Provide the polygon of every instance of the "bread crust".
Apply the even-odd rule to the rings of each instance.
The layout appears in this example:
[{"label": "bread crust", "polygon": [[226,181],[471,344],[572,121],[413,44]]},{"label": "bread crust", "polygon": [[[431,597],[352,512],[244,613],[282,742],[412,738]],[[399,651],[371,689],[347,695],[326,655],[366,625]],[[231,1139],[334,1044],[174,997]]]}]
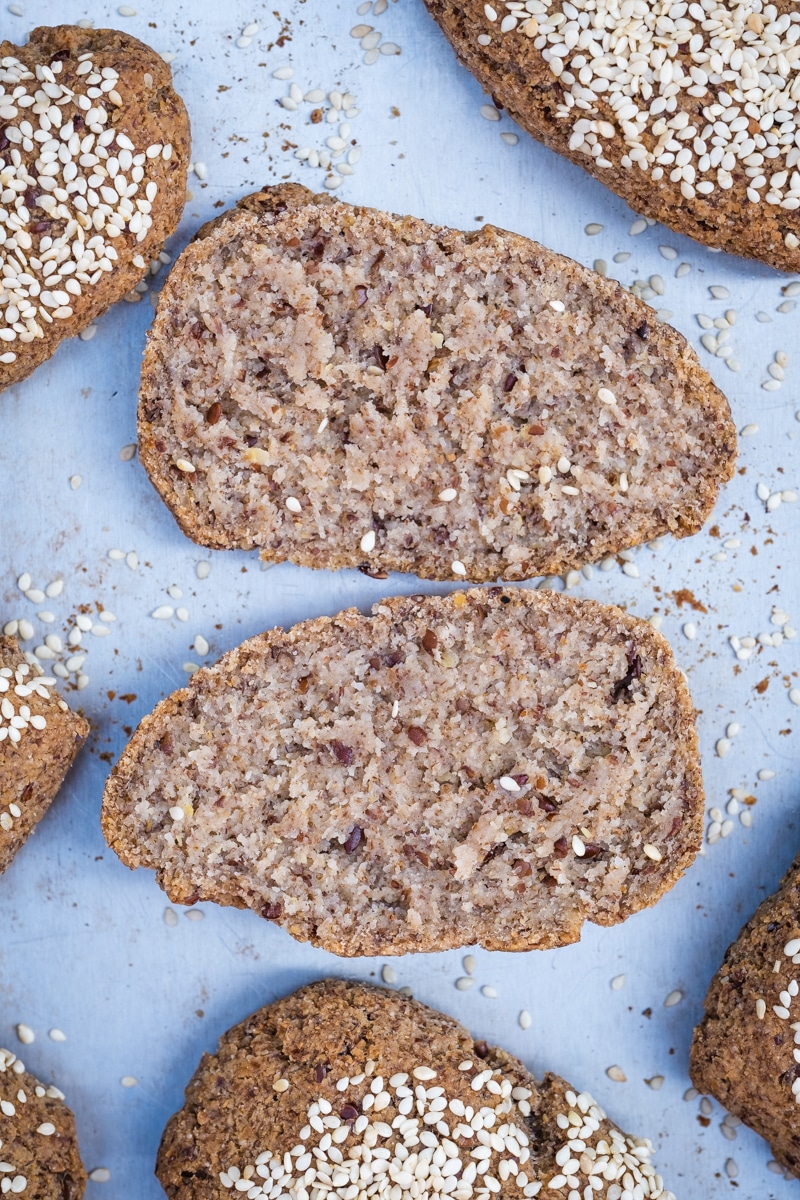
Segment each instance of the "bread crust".
[{"label": "bread crust", "polygon": [[[800,236],[799,212],[762,202],[753,205],[745,195],[748,184],[740,163],[734,168],[732,188],[689,200],[682,195],[680,182],[671,182],[668,173],[656,184],[647,172],[623,167],[620,161],[627,148],[619,136],[616,115],[601,95],[597,101],[598,118],[617,126],[617,136],[603,142],[603,154],[612,166],[601,169],[589,155],[570,149],[572,123],[555,115],[563,102],[564,89],[530,39],[520,34],[510,37],[497,36],[499,25],[490,26],[484,15],[484,0],[425,0],[428,9],[445,33],[460,60],[501,107],[529,134],[588,172],[630,204],[631,208],[705,244],[743,257],[758,259],[781,271],[796,272],[800,269],[800,242],[793,250],[785,244],[786,235]],[[709,99],[694,99],[681,90],[677,97],[678,111],[685,111],[703,127],[707,121],[699,112]],[[794,11],[788,0],[776,0],[775,7],[779,14]],[[477,36],[490,30],[494,35],[489,46],[478,45]],[[679,51],[677,58],[689,59]]]},{"label": "bread crust", "polygon": [[[89,723],[81,716],[71,711],[52,688],[47,688],[49,700],[37,694],[24,698],[13,697],[17,710],[23,703],[29,707],[33,716],[43,718],[47,723],[42,730],[28,724],[17,743],[7,736],[0,743],[0,809],[2,813],[0,824],[0,872],[5,870],[53,802],[68,771],[89,733]],[[21,665],[27,668],[25,657],[14,637],[0,637],[0,668],[16,673]],[[23,684],[36,678],[32,672],[25,675]],[[8,690],[13,694],[14,679],[10,678]]]},{"label": "bread crust", "polygon": [[[680,538],[696,532],[708,517],[721,485],[733,475],[737,439],[726,401],[679,332],[653,320],[652,310],[614,283],[518,235],[490,227],[465,235],[410,217],[399,217],[313,195],[299,185],[285,184],[245,197],[237,207],[204,226],[178,261],[162,291],[144,357],[139,404],[139,452],[150,479],[188,537],[210,548],[260,549],[263,560],[330,569],[357,567],[376,575],[395,570],[435,579],[459,578],[452,562],[461,560],[470,581],[516,580],[564,571],[669,532]],[[272,467],[248,466],[248,447],[269,439],[271,432],[260,391],[247,415],[247,440],[234,449],[239,433],[224,418],[209,434],[192,388],[186,393],[175,349],[189,317],[192,282],[213,274],[215,255],[235,256],[239,245],[295,243],[298,223],[319,213],[337,229],[374,228],[375,246],[413,247],[431,241],[459,262],[464,254],[482,262],[508,260],[532,291],[557,279],[580,290],[581,303],[596,313],[612,310],[626,329],[644,331],[629,372],[645,368],[663,377],[662,392],[682,402],[652,418],[679,436],[689,427],[702,448],[686,453],[685,475],[673,480],[674,452],[665,448],[657,462],[639,468],[646,484],[662,487],[656,498],[641,489],[633,500],[603,486],[596,499],[575,499],[574,530],[542,515],[549,501],[533,495],[538,483],[533,477],[501,521],[496,514],[495,475],[505,473],[497,438],[510,420],[498,398],[485,430],[482,405],[476,401],[474,440],[484,439],[480,472],[461,441],[451,470],[476,472],[467,489],[477,506],[464,509],[457,550],[445,536],[453,519],[439,501],[443,458],[432,433],[426,451],[429,461],[409,478],[407,495],[387,502],[380,477],[404,478],[404,462],[379,448],[372,481],[345,489],[334,474],[329,493],[309,498],[309,512],[345,510],[337,530],[320,531],[314,519],[288,515],[273,497]],[[296,448],[289,439],[281,459],[308,473],[296,486],[316,487],[318,474],[302,466],[323,453],[321,446]],[[537,430],[550,434],[531,417],[524,425],[532,440],[518,439],[517,454],[527,462],[545,449],[536,449]],[[423,432],[434,419],[413,396],[408,402],[411,426]],[[349,399],[338,383],[327,391],[332,414]],[[454,384],[443,399],[455,416],[463,400]],[[373,528],[375,544],[367,557],[359,542],[365,525]],[[230,356],[229,331],[216,352]],[[648,421],[641,404],[629,419]],[[224,401],[230,386],[220,383],[218,398]],[[582,401],[579,422],[591,422]],[[341,447],[334,440],[329,455],[340,455]],[[602,471],[586,450],[590,469]],[[376,401],[381,412],[395,400]],[[573,417],[564,416],[565,428],[572,429]],[[369,404],[355,414],[360,421]]]},{"label": "bread crust", "polygon": [[[614,608],[556,593],[494,588],[460,592],[448,597],[400,597],[379,604],[371,621],[354,609],[304,622],[285,632],[278,629],[250,639],[215,664],[198,672],[187,687],[166,698],[142,721],[106,783],[100,820],[106,841],[127,866],[155,868],[158,881],[174,903],[205,901],[250,908],[287,929],[291,935],[343,956],[445,950],[473,940],[488,949],[514,950],[545,949],[577,941],[584,921],[610,926],[653,904],[674,885],[695,858],[701,844],[704,799],[693,705],[667,642],[650,625]],[[245,679],[267,679],[273,670],[276,689],[295,689],[278,664],[296,660],[301,678],[327,647],[337,647],[342,656],[353,641],[380,652],[393,644],[389,630],[440,628],[463,621],[467,628],[495,606],[502,614],[503,627],[544,628],[546,617],[594,631],[602,642],[636,648],[644,674],[656,684],[661,713],[641,717],[648,729],[668,728],[671,757],[661,786],[676,797],[659,839],[664,853],[658,862],[636,853],[637,866],[622,895],[605,905],[597,895],[591,902],[578,896],[578,885],[545,921],[523,900],[521,909],[506,898],[508,914],[497,912],[498,898],[481,918],[465,910],[461,923],[428,912],[422,922],[413,918],[414,895],[451,885],[432,861],[430,873],[409,892],[407,916],[387,915],[374,929],[364,920],[344,921],[345,900],[336,906],[336,920],[316,923],[295,909],[279,887],[265,887],[263,879],[249,878],[243,861],[219,876],[193,867],[182,857],[161,860],[162,851],[143,842],[141,823],[162,820],[161,780],[152,817],[137,816],[148,785],[140,786],[141,765],[157,750],[180,756],[183,748],[175,743],[176,721],[185,717],[202,724],[207,698],[238,690]],[[347,765],[323,787],[345,805],[352,774]],[[392,724],[372,730],[385,751],[389,740],[407,746],[405,727]],[[382,792],[377,781],[372,808],[387,815],[392,791]],[[489,774],[512,770],[511,757],[483,767]],[[324,717],[325,738],[336,738],[335,709]],[[381,762],[380,752],[359,768],[369,779]],[[202,782],[191,804],[204,805]],[[211,733],[201,735],[200,745],[213,745]],[[189,823],[186,846],[192,847],[195,835]],[[304,835],[301,841],[309,849],[315,835]],[[194,774],[193,762],[181,759],[188,773]],[[251,764],[244,760],[240,767],[243,779]],[[364,844],[369,846],[371,830],[364,828]],[[428,803],[435,804],[438,793],[433,787]],[[285,737],[275,729],[276,745]],[[255,694],[249,703],[261,707]],[[211,792],[206,803],[214,810]],[[614,678],[605,685],[613,692]]]},{"label": "bread crust", "polygon": [[[790,1009],[785,1008],[781,994],[800,971],[800,957],[785,954],[785,947],[800,934],[800,855],[784,877],[777,891],[762,903],[727,950],[723,962],[712,981],[704,1002],[704,1017],[694,1032],[690,1061],[691,1079],[700,1091],[714,1096],[721,1104],[769,1142],[775,1159],[794,1175],[800,1177],[800,1132],[797,1119],[798,1105],[792,1086],[800,1076],[800,1065],[795,1060],[793,1023],[800,1019],[800,1003],[792,998]],[[759,1017],[758,1002],[763,1003],[763,1014]]]},{"label": "bread crust", "polygon": [[[381,1094],[382,1145],[392,1152],[397,1135],[385,1135],[397,1112],[393,1092],[405,1077],[411,1087],[421,1087],[413,1069],[429,1069],[428,1087],[435,1085],[449,1101],[442,1114],[467,1166],[473,1146],[452,1114],[460,1103],[476,1111],[500,1108],[500,1128],[516,1127],[526,1137],[528,1156],[518,1155],[527,1180],[546,1186],[560,1175],[569,1110],[592,1114],[582,1135],[581,1164],[572,1167],[583,1196],[592,1166],[599,1159],[596,1143],[625,1139],[627,1151],[639,1147],[648,1172],[649,1145],[621,1134],[585,1092],[580,1099],[563,1079],[548,1073],[540,1084],[522,1063],[505,1051],[474,1040],[463,1026],[453,1019],[399,993],[352,981],[327,979],[309,985],[255,1013],[223,1035],[215,1054],[205,1054],[186,1090],[184,1107],[169,1120],[160,1147],[155,1171],[170,1200],[218,1200],[230,1167],[244,1170],[266,1151],[279,1161],[301,1141],[306,1148],[319,1140],[306,1113],[321,1099],[323,1110],[351,1121],[371,1111],[371,1096]],[[525,1195],[516,1173],[506,1172],[500,1194],[510,1200]],[[485,1088],[490,1076],[511,1100],[504,1109],[497,1094]],[[360,1141],[362,1132],[356,1124],[341,1147],[345,1152]],[[675,1199],[655,1183],[648,1195],[665,1200]],[[443,1136],[441,1122],[422,1126],[436,1137]],[[496,1179],[498,1155],[490,1155],[491,1178]],[[410,1152],[432,1143],[423,1137]],[[400,1184],[391,1194],[410,1195]],[[260,1185],[262,1176],[252,1173],[253,1184]]]},{"label": "bread crust", "polygon": [[[33,1200],[81,1200],[84,1194],[87,1177],[80,1155],[74,1115],[57,1089],[43,1085],[28,1072],[19,1070],[22,1065],[13,1053],[3,1049],[0,1053],[0,1100],[13,1106],[14,1113],[0,1112],[0,1134],[5,1174],[9,1182],[21,1178],[27,1181],[21,1192]],[[25,1095],[24,1103],[19,1098],[20,1090]],[[50,1132],[40,1132],[46,1126],[50,1126]],[[18,1185],[13,1192],[21,1191]]]},{"label": "bread crust", "polygon": [[[96,69],[114,68],[120,76],[117,86],[123,102],[119,108],[110,103],[108,127],[128,137],[140,153],[157,142],[174,147],[169,161],[159,157],[148,160],[146,177],[158,186],[151,214],[153,222],[142,242],[126,230],[112,240],[120,259],[96,284],[83,286],[81,295],[70,294],[71,317],[42,324],[44,336],[23,344],[19,339],[0,348],[17,352],[15,362],[0,364],[0,390],[20,382],[56,351],[61,342],[78,334],[109,307],[131,291],[148,274],[149,264],[178,225],[185,204],[186,182],[191,146],[189,118],[182,100],[173,89],[171,69],[156,52],[136,38],[113,29],[85,29],[69,25],[35,27],[24,47],[5,41],[0,44],[0,57],[15,57],[29,69],[58,60],[63,64],[58,79],[66,84],[80,81],[76,73],[79,56],[91,51]],[[31,256],[36,255],[42,238],[59,234],[64,221],[50,221],[43,209],[31,208],[30,236],[32,240]],[[22,151],[23,161],[32,166],[38,153]],[[144,266],[135,266],[133,259],[141,255]]]}]

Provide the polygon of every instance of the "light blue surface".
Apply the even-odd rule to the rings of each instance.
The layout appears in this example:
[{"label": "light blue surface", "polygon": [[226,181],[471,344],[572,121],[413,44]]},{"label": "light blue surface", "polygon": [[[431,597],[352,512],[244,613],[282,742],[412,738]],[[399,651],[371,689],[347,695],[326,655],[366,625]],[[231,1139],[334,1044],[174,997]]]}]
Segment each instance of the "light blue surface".
[{"label": "light blue surface", "polygon": [[[582,581],[575,593],[621,603],[644,617],[659,608],[699,708],[709,806],[724,807],[731,786],[757,794],[753,825],[715,844],[659,906],[612,930],[587,929],[581,944],[552,953],[513,955],[477,953],[476,988],[456,991],[462,956],[454,953],[395,960],[399,984],[521,1056],[537,1073],[551,1067],[593,1093],[622,1125],[658,1141],[657,1166],[681,1200],[715,1200],[733,1191],[723,1166],[730,1156],[739,1164],[738,1194],[748,1200],[785,1200],[800,1189],[767,1171],[768,1147],[744,1129],[733,1142],[722,1138],[717,1104],[707,1129],[698,1124],[698,1103],[683,1101],[689,1041],[708,981],[742,922],[777,881],[798,847],[799,711],[788,702],[787,679],[800,668],[798,641],[737,664],[726,638],[766,632],[773,603],[800,623],[797,504],[767,515],[754,490],[761,479],[773,490],[800,485],[796,379],[797,316],[776,313],[787,280],[764,267],[710,253],[659,226],[630,238],[631,212],[600,185],[522,136],[516,148],[502,144],[499,133],[514,126],[481,119],[482,90],[459,66],[418,0],[397,0],[381,18],[358,17],[355,2],[280,3],[291,41],[268,51],[281,29],[269,4],[135,1],[139,16],[122,19],[111,4],[24,0],[24,18],[0,11],[0,34],[20,41],[35,24],[92,17],[96,25],[114,24],[177,56],[173,69],[194,121],[194,156],[209,168],[206,188],[195,177],[176,249],[207,218],[255,186],[291,177],[318,189],[324,174],[299,166],[283,142],[321,146],[326,130],[276,105],[289,88],[270,73],[289,63],[300,86],[354,91],[362,111],[351,127],[365,154],[340,196],[468,228],[483,219],[523,232],[588,264],[601,256],[624,283],[661,274],[674,323],[698,345],[697,313],[739,312],[731,337],[743,369],[736,375],[701,351],[732,403],[737,427],[755,421],[760,433],[741,441],[740,473],[724,492],[715,517],[722,537],[742,538],[723,563],[710,561],[722,544],[707,530],[690,540],[636,553],[639,580],[615,570]],[[89,1185],[89,1196],[111,1200],[155,1200],[163,1193],[151,1173],[160,1134],[203,1050],[251,1010],[324,973],[377,979],[379,960],[342,961],[303,946],[251,914],[203,906],[204,921],[164,924],[165,899],[148,872],[130,874],[105,847],[97,822],[103,781],[131,726],[183,680],[195,632],[208,637],[212,658],[255,632],[403,591],[434,590],[407,576],[375,582],[354,571],[333,575],[280,566],[264,574],[255,555],[206,553],[183,538],[136,462],[119,461],[120,448],[134,441],[138,365],[152,306],[147,299],[107,313],[93,342],[68,344],[29,380],[0,397],[0,621],[50,607],[61,625],[82,604],[102,604],[119,618],[104,641],[87,637],[89,685],[79,698],[95,729],[56,806],[0,883],[0,1042],[19,1050],[30,1068],[63,1087],[76,1111],[85,1164],[111,1168],[111,1182]],[[374,25],[403,50],[367,68],[348,30],[360,20]],[[62,598],[32,606],[14,584],[23,570],[41,587],[59,574],[67,581]],[[189,622],[150,620],[173,582],[183,588]],[[780,348],[790,353],[786,384],[777,393],[760,390],[768,362]],[[714,743],[734,718],[743,727],[726,759],[714,757]],[[709,612],[680,611],[666,593],[688,587]],[[264,27],[248,49],[234,47],[241,28],[257,18]],[[13,1030],[20,1020],[37,1030],[36,1044],[20,1049]],[[107,559],[111,547],[138,552],[138,570]],[[730,301],[709,300],[711,284],[730,288]],[[629,1082],[613,1084],[604,1072],[621,1064]],[[194,570],[200,559],[212,562],[211,576],[201,583]],[[528,1033],[516,1024],[522,1007],[534,1018]],[[676,987],[686,995],[668,1010],[663,999]],[[52,1026],[68,1034],[61,1046],[47,1039]],[[690,618],[698,627],[694,642],[680,632]],[[660,244],[679,250],[673,263],[660,256]],[[615,252],[631,251],[631,260],[614,269]],[[497,987],[497,1000],[480,996],[484,982]],[[681,261],[692,263],[691,275],[673,278]],[[598,237],[584,235],[589,221],[604,225]],[[776,770],[773,781],[756,782],[761,768]],[[625,973],[623,989],[611,991],[611,978]],[[756,323],[759,309],[772,314],[772,324]],[[664,1074],[659,1092],[643,1081]],[[140,1082],[124,1090],[124,1074]]]}]

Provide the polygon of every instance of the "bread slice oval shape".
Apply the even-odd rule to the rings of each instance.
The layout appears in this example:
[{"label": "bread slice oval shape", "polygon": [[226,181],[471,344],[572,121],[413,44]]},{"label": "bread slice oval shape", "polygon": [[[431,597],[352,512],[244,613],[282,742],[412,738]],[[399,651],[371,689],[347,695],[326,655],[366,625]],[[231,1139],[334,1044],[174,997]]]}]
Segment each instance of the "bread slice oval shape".
[{"label": "bread slice oval shape", "polygon": [[639,212],[711,247],[760,260],[782,271],[800,271],[800,177],[797,172],[795,76],[787,61],[794,61],[800,16],[793,6],[764,6],[757,0],[717,6],[712,19],[701,6],[688,7],[667,29],[659,4],[646,0],[622,17],[617,6],[605,4],[598,8],[536,0],[520,9],[512,0],[424,0],[460,58],[498,104],[532,136],[585,169]]},{"label": "bread slice oval shape", "polygon": [[215,1054],[205,1054],[187,1088],[183,1108],[170,1119],[161,1142],[155,1171],[170,1200],[211,1200],[236,1193],[247,1180],[251,1199],[325,1195],[335,1200],[351,1197],[351,1162],[363,1195],[405,1200],[441,1195],[470,1200],[499,1195],[505,1200],[557,1196],[676,1200],[653,1167],[650,1141],[623,1133],[590,1096],[549,1072],[540,1083],[518,1058],[474,1038],[456,1020],[398,993],[356,982],[329,979],[310,984],[256,1012],[222,1036]]},{"label": "bread slice oval shape", "polygon": [[0,298],[0,389],[20,381],[54,353],[62,341],[82,331],[103,311],[135,288],[177,224],[184,206],[190,146],[189,120],[183,103],[172,87],[171,70],[157,53],[138,40],[116,30],[96,30],[66,25],[34,28],[27,45],[0,44],[0,168],[4,185],[0,254],[4,285]]},{"label": "bread slice oval shape", "polygon": [[312,195],[292,184],[249,197],[202,232],[180,257],[162,291],[145,353],[139,407],[139,457],[187,536],[211,548],[260,549],[263,559],[323,568],[360,567],[369,573],[404,571],[432,579],[517,580],[565,570],[670,532],[680,537],[698,531],[733,468],[736,439],[726,402],[681,336],[656,320],[651,309],[611,282],[526,239],[490,227],[466,234]]},{"label": "bread slice oval shape", "polygon": [[107,782],[102,809],[104,837],[127,866],[152,868],[171,900],[181,904],[204,900],[253,909],[293,935],[344,956],[439,950],[475,943],[504,951],[548,948],[577,940],[584,919],[608,926],[653,903],[676,881],[700,848],[703,796],[692,704],[667,642],[646,623],[609,606],[546,592],[493,588],[436,597],[393,598],[376,606],[371,617],[353,610],[251,638],[158,705],[142,722]]}]

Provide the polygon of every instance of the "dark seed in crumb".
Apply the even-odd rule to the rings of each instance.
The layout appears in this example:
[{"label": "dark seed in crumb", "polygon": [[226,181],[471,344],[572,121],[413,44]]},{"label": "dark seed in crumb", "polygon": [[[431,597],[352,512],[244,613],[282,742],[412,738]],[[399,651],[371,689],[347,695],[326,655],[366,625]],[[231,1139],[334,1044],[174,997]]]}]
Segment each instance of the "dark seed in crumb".
[{"label": "dark seed in crumb", "polygon": [[220,402],[213,402],[207,411],[205,419],[207,424],[214,425],[222,418],[222,408]]},{"label": "dark seed in crumb", "polygon": [[612,690],[611,698],[613,703],[617,703],[622,695],[628,690],[633,682],[641,678],[643,671],[643,665],[635,643],[633,641],[627,651],[628,670],[623,678],[617,681]]},{"label": "dark seed in crumb", "polygon": [[422,639],[422,645],[424,650],[430,654],[439,646],[438,638],[434,631],[427,629]]},{"label": "dark seed in crumb", "polygon": [[470,701],[465,697],[460,697],[456,700],[455,707],[457,712],[463,715],[470,711],[472,706]]},{"label": "dark seed in crumb", "polygon": [[315,1081],[319,1083],[323,1082],[327,1074],[327,1069],[326,1065],[318,1064],[315,1069]]},{"label": "dark seed in crumb", "polygon": [[554,844],[554,853],[557,858],[564,858],[567,856],[569,848],[565,837],[561,836]]},{"label": "dark seed in crumb", "polygon": [[408,728],[408,736],[415,746],[421,746],[426,740],[426,733],[421,727],[413,725]]},{"label": "dark seed in crumb", "polygon": [[279,900],[278,902],[270,903],[264,906],[261,911],[261,916],[268,920],[279,920],[283,913],[282,904]]},{"label": "dark seed in crumb", "polygon": [[504,381],[503,388],[504,393],[509,393],[514,387],[517,381],[517,374],[513,372],[508,374]]},{"label": "dark seed in crumb", "polygon": [[366,304],[368,296],[368,290],[364,287],[356,287],[357,307],[359,308]]},{"label": "dark seed in crumb", "polygon": [[348,1124],[357,1120],[360,1112],[352,1105],[346,1103],[343,1107],[340,1113],[341,1120]]},{"label": "dark seed in crumb", "polygon": [[484,1041],[479,1041],[474,1043],[474,1050],[477,1057],[484,1059],[489,1055],[489,1049],[488,1044]]},{"label": "dark seed in crumb", "polygon": [[636,331],[641,340],[646,341],[648,340],[650,334],[651,328],[647,321],[644,321],[638,326]]},{"label": "dark seed in crumb", "polygon": [[384,372],[387,368],[388,358],[381,346],[376,344],[373,348],[372,355],[376,363]]},{"label": "dark seed in crumb", "polygon": [[353,752],[352,748],[344,744],[338,740],[331,741],[331,748],[337,760],[342,764],[348,766],[352,764],[353,760]]},{"label": "dark seed in crumb", "polygon": [[353,853],[357,848],[361,842],[363,837],[363,829],[356,824],[351,830],[344,844],[344,848],[347,853]]},{"label": "dark seed in crumb", "polygon": [[522,878],[531,876],[533,868],[530,863],[523,859],[516,859],[512,866],[512,871],[518,876]]}]

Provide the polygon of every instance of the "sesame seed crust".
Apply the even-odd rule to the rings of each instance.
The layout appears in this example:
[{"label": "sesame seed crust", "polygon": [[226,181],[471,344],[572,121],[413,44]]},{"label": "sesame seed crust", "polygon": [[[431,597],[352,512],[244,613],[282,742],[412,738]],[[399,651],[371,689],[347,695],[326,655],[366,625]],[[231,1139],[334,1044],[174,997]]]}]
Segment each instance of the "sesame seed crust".
[{"label": "sesame seed crust", "polygon": [[107,308],[132,290],[148,272],[149,262],[176,227],[183,209],[190,147],[189,121],[183,103],[172,88],[170,69],[154,51],[136,39],[114,30],[87,30],[67,25],[34,29],[26,46],[0,43],[0,263],[3,278],[0,293],[0,389],[20,381],[55,352],[60,342],[81,332]]},{"label": "sesame seed crust", "polygon": [[621,1133],[587,1093],[576,1094],[565,1081],[549,1073],[539,1085],[523,1064],[502,1050],[478,1043],[454,1020],[402,995],[362,984],[330,979],[310,985],[258,1012],[223,1036],[216,1055],[205,1055],[186,1091],[186,1106],[167,1123],[155,1170],[170,1200],[221,1200],[241,1192],[251,1200],[312,1200],[378,1197],[388,1200],[427,1200],[442,1195],[458,1200],[593,1197],[603,1200],[674,1200],[650,1162],[650,1142]]},{"label": "sesame seed crust", "polygon": [[703,1022],[694,1030],[689,1070],[695,1087],[717,1098],[721,1104],[769,1142],[775,1159],[796,1176],[800,1177],[800,1153],[797,1136],[800,1095],[800,914],[800,855],[785,875],[777,891],[760,905],[726,952],[723,963],[711,983],[705,999]]},{"label": "sesame seed crust", "polygon": [[139,458],[187,536],[211,548],[261,549],[262,559],[328,569],[358,567],[372,574],[398,569],[432,579],[518,580],[566,570],[669,532],[681,537],[698,531],[733,468],[736,439],[727,404],[680,334],[655,320],[652,310],[615,284],[526,239],[491,227],[469,234],[313,195],[294,184],[257,193],[205,228],[181,256],[162,291],[143,363],[139,411]]},{"label": "sesame seed crust", "polygon": [[454,47],[459,58],[518,123],[539,141],[583,167],[640,212],[709,245],[789,271],[800,270],[800,127],[796,105],[799,14],[788,0],[765,5],[762,0],[673,2],[665,7],[648,0],[551,3],[547,0],[499,0],[489,14],[483,0],[425,0],[428,8]]},{"label": "sesame seed crust", "polygon": [[102,824],[106,840],[127,866],[156,869],[158,882],[176,904],[205,900],[252,909],[303,939],[345,956],[439,950],[478,942],[491,949],[545,949],[577,940],[584,920],[608,926],[657,901],[693,861],[702,837],[703,795],[692,705],[667,643],[648,624],[613,608],[555,593],[491,587],[440,597],[395,598],[377,605],[371,618],[352,610],[257,636],[194,675],[188,687],[163,701],[142,723],[110,776],[103,799]]},{"label": "sesame seed crust", "polygon": [[72,712],[51,686],[45,686],[37,681],[42,669],[29,665],[14,638],[0,636],[0,872],[4,871],[54,800],[65,776],[89,732],[89,724],[84,718]]},{"label": "sesame seed crust", "polygon": [[24,1070],[24,1065],[13,1052],[0,1048],[0,1166],[3,1195],[19,1195],[30,1200],[81,1200],[85,1191],[86,1175],[78,1148],[74,1116],[65,1103],[63,1094],[55,1085],[46,1086]]}]

